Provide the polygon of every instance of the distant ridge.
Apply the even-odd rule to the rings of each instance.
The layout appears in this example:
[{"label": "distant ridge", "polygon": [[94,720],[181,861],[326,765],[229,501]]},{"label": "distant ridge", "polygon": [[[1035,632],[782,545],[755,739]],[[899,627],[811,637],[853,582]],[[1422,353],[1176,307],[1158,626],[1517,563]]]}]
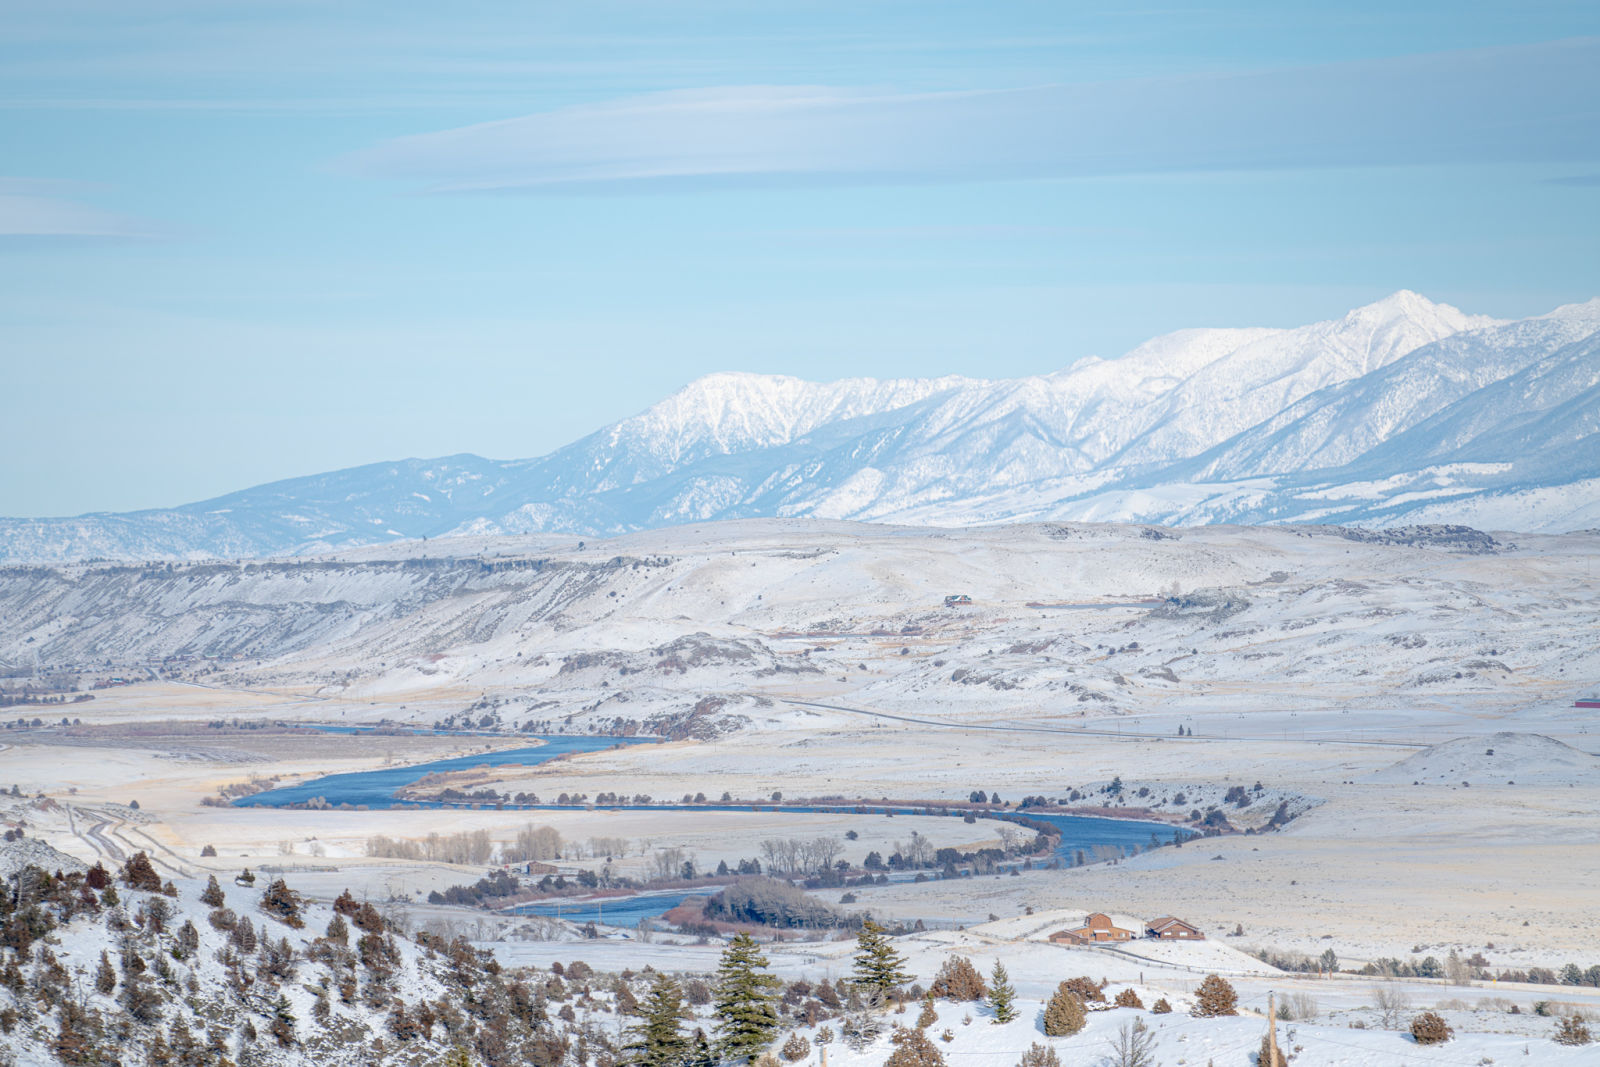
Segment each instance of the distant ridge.
[{"label": "distant ridge", "polygon": [[1456,523],[1487,529],[1560,532],[1600,526],[1600,299],[1511,323],[1472,315],[1405,290],[1331,320],[1293,329],[1189,329],[1155,338],[1117,360],[1084,359],[1057,373],[1018,379],[851,379],[821,384],[783,376],[723,372],[699,379],[652,407],[540,458],[500,462],[468,454],[376,464],[273,483],[174,509],[44,519],[0,519],[0,562],[235,557],[314,553],[411,538],[536,532],[599,536],[677,524],[749,517],[812,517],[951,526],[1038,520],[1119,521],[1171,525],[1289,522],[1373,526]]}]

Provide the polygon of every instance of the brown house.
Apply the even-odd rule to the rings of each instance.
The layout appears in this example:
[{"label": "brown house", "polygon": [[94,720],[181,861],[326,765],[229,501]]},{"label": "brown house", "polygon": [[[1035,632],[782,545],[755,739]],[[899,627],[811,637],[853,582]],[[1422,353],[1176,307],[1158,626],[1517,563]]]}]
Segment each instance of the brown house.
[{"label": "brown house", "polygon": [[1048,940],[1053,943],[1078,944],[1124,941],[1132,939],[1135,935],[1133,931],[1115,926],[1110,917],[1102,913],[1091,913],[1085,920],[1083,925],[1077,928],[1062,930],[1048,936]]},{"label": "brown house", "polygon": [[1146,937],[1167,940],[1204,940],[1204,934],[1191,924],[1171,916],[1165,916],[1146,923]]}]

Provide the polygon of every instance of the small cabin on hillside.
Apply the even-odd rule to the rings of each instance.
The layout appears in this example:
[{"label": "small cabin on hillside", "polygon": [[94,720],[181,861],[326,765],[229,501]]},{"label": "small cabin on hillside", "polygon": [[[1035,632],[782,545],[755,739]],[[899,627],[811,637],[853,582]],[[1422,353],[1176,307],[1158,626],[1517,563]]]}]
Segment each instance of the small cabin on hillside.
[{"label": "small cabin on hillside", "polygon": [[1053,943],[1064,944],[1082,944],[1127,941],[1133,939],[1135,935],[1133,931],[1116,926],[1108,915],[1101,913],[1093,913],[1087,916],[1082,926],[1055,932],[1049,935],[1048,940]]},{"label": "small cabin on hillside", "polygon": [[944,599],[944,606],[948,608],[953,608],[971,606],[973,602],[969,594],[956,594],[954,595],[947,595]]},{"label": "small cabin on hillside", "polygon": [[1195,926],[1175,917],[1165,916],[1146,923],[1145,937],[1164,940],[1204,940],[1204,934]]}]

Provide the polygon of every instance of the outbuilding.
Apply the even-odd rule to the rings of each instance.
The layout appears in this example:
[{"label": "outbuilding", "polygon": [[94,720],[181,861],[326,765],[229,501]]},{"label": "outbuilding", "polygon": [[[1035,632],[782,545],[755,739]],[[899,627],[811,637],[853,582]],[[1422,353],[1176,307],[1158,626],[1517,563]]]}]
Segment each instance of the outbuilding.
[{"label": "outbuilding", "polygon": [[1109,916],[1103,913],[1093,913],[1087,916],[1082,926],[1059,931],[1049,935],[1048,940],[1053,943],[1082,944],[1127,941],[1133,939],[1135,935],[1133,931],[1116,926]]},{"label": "outbuilding", "polygon": [[1164,940],[1204,940],[1204,934],[1195,926],[1175,917],[1165,916],[1146,923],[1145,937]]}]

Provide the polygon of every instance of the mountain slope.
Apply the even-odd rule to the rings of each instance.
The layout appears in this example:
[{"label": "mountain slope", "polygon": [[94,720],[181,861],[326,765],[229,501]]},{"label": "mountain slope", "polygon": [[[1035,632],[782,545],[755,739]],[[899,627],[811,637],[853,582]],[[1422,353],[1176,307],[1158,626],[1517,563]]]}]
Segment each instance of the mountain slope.
[{"label": "mountain slope", "polygon": [[540,532],[599,536],[680,523],[763,516],[825,517],[952,525],[1036,519],[1102,519],[1161,523],[1323,521],[1375,524],[1507,516],[1534,530],[1600,522],[1591,486],[1600,476],[1594,390],[1600,364],[1600,300],[1534,318],[1502,323],[1401,292],[1336,319],[1295,329],[1192,329],[1158,337],[1117,360],[1085,359],[1057,373],[1020,379],[852,379],[829,383],[741,373],[710,374],[642,412],[535,460],[497,461],[469,455],[378,464],[274,483],[175,509],[61,519],[0,519],[0,561],[58,561],[86,558],[201,558],[313,553],[424,536]]}]

